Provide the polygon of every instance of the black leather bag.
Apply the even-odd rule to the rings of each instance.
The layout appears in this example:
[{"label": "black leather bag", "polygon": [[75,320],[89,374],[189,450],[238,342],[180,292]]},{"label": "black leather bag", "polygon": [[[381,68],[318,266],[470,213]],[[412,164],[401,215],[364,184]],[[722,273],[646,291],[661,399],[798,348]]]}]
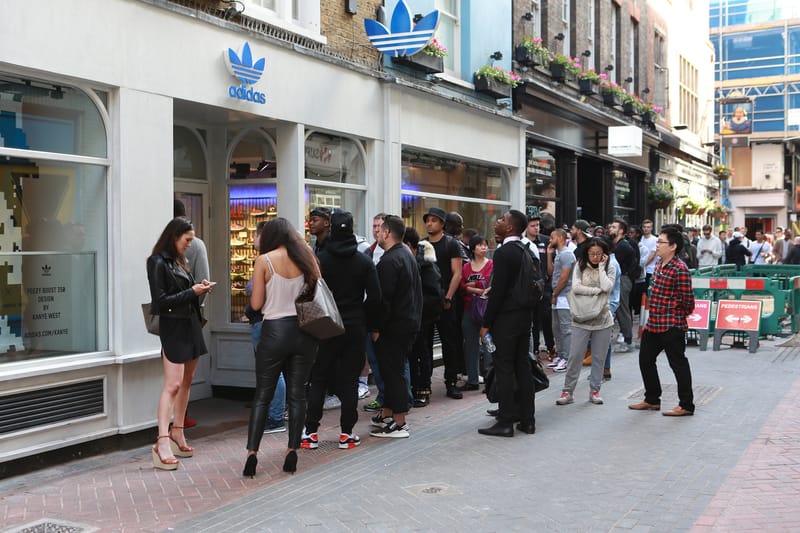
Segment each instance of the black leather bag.
[{"label": "black leather bag", "polygon": [[321,340],[331,338],[343,334],[345,330],[341,316],[332,293],[323,279],[319,277],[313,297],[309,295],[307,290],[304,290],[295,302],[299,327],[303,331]]},{"label": "black leather bag", "polygon": [[159,316],[152,314],[151,309],[151,303],[145,303],[141,304],[145,325],[148,332],[154,335],[159,335]]},{"label": "black leather bag", "polygon": [[[534,388],[534,393],[547,389],[549,386],[549,379],[538,359],[531,358],[531,366]],[[493,366],[487,374],[484,379],[486,395],[489,402],[494,403],[498,402],[497,387],[495,377],[495,370]]]}]

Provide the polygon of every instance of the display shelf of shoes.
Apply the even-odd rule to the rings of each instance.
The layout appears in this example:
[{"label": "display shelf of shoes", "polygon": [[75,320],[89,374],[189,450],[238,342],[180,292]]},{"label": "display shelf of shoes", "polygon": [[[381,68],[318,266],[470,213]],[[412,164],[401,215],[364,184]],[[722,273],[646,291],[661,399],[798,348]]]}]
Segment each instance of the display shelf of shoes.
[{"label": "display shelf of shoes", "polygon": [[254,241],[256,229],[259,222],[266,220],[277,215],[276,198],[238,198],[230,200],[230,262],[229,277],[231,322],[247,322],[245,311],[248,301],[246,290],[247,283],[252,278],[253,264],[258,254]]}]

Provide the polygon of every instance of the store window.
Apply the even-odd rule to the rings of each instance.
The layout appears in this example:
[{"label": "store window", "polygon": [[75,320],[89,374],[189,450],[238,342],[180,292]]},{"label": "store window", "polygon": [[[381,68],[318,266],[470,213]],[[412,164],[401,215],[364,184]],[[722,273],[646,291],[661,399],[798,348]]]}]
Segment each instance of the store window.
[{"label": "store window", "polygon": [[423,237],[427,234],[422,218],[430,207],[439,207],[448,212],[457,211],[463,216],[465,228],[473,228],[493,241],[495,221],[510,207],[507,172],[501,168],[413,151],[403,151],[401,188],[402,200],[402,217],[407,225],[413,226]]},{"label": "store window", "polygon": [[612,179],[614,190],[613,192],[614,218],[624,220],[631,224],[635,210],[635,200],[632,191],[632,182],[635,177],[622,170],[612,170]]},{"label": "store window", "polygon": [[173,171],[174,177],[197,180],[207,180],[207,172],[206,159],[204,145],[205,144],[200,132],[183,126],[173,126]]},{"label": "store window", "polygon": [[553,152],[537,147],[529,145],[526,152],[526,212],[528,216],[552,217],[552,225],[544,224],[545,228],[554,226],[556,214],[556,205],[559,200],[557,192],[557,183],[556,179],[557,173],[556,160]]},{"label": "store window", "polygon": [[[91,97],[80,89],[64,85],[0,75],[0,362],[20,361],[38,358],[108,350],[108,278],[107,147],[106,128],[98,105],[103,99]],[[37,150],[37,157],[25,157],[24,150]],[[71,156],[83,156],[80,163],[75,163]]]},{"label": "store window", "polygon": [[[354,219],[354,231],[361,236],[365,235],[366,221],[365,205],[366,189],[365,152],[359,141],[351,139],[312,131],[307,136],[305,143],[305,186],[306,216],[313,208],[322,207],[332,209],[337,208],[352,212]],[[311,236],[306,226],[306,238],[313,245]]]},{"label": "store window", "polygon": [[271,137],[262,130],[234,133],[235,146],[232,153],[228,185],[229,195],[229,266],[230,320],[234,323],[248,322],[244,312],[248,302],[247,282],[252,276],[254,262],[258,251],[255,245],[255,233],[259,223],[277,216],[277,170],[274,145]]}]

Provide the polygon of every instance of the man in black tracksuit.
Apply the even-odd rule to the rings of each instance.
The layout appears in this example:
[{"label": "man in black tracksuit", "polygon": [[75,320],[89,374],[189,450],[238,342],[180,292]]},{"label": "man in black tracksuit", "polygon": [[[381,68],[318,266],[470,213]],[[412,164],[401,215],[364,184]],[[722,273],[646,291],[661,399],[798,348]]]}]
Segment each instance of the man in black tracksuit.
[{"label": "man in black tracksuit", "polygon": [[[517,429],[528,434],[535,433],[534,416],[534,393],[529,347],[531,307],[520,307],[511,296],[513,290],[520,290],[516,285],[523,260],[532,260],[522,255],[527,253],[526,247],[517,244],[527,225],[527,217],[520,211],[510,210],[495,224],[495,235],[497,242],[503,244],[494,252],[491,291],[480,334],[482,340],[486,333],[491,333],[496,349],[493,359],[499,400],[499,411],[495,425],[477,430],[483,435],[514,437],[514,417],[518,412],[520,419]],[[515,382],[518,396],[515,400]]]},{"label": "man in black tracksuit", "polygon": [[353,218],[351,213],[336,210],[330,216],[331,229],[330,234],[318,256],[323,277],[334,295],[345,329],[344,334],[321,342],[317,358],[311,373],[305,427],[301,447],[314,449],[318,446],[317,432],[323,412],[323,404],[326,392],[330,386],[341,402],[339,447],[344,449],[353,448],[360,443],[359,437],[352,432],[357,420],[358,378],[364,363],[364,339],[368,330],[372,330],[374,318],[380,310],[381,294],[376,268],[370,258],[357,250],[356,238],[353,233]]},{"label": "man in black tracksuit", "polygon": [[382,296],[382,311],[379,316],[377,325],[372,332],[380,372],[384,382],[384,401],[381,413],[372,420],[377,429],[370,433],[375,437],[406,438],[410,435],[405,420],[409,402],[405,377],[405,364],[414,339],[420,328],[422,308],[422,290],[419,269],[415,257],[403,243],[405,226],[401,218],[389,214],[384,220],[378,239],[379,244],[385,251],[377,267]]}]

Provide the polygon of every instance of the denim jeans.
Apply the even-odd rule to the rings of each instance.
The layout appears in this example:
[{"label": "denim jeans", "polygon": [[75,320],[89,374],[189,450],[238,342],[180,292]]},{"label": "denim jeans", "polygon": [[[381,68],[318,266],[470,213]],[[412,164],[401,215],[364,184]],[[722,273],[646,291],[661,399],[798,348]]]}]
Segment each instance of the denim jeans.
[{"label": "denim jeans", "polygon": [[[278,378],[274,395],[268,410],[268,419],[267,424],[270,426],[284,425],[286,391],[285,380],[282,372]],[[263,321],[260,321],[253,325],[251,330],[254,352],[257,350],[259,340]]]}]

